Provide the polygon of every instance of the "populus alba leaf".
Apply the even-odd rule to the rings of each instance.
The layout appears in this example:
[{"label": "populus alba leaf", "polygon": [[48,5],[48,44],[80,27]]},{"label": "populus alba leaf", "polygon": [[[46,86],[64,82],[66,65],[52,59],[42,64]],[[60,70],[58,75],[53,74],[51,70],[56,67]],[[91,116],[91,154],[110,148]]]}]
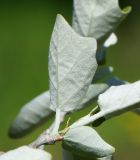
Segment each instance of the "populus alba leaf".
[{"label": "populus alba leaf", "polygon": [[71,111],[76,108],[76,107],[82,100],[85,96],[89,86],[95,73],[97,66],[96,58],[95,57],[97,46],[96,40],[93,38],[88,38],[82,37],[76,33],[74,31],[65,20],[61,15],[58,15],[56,21],[51,40],[49,54],[49,70],[50,90],[51,104],[50,108],[55,111],[57,109],[59,109],[64,112]]},{"label": "populus alba leaf", "polygon": [[42,150],[36,149],[31,148],[26,146],[21,146],[23,147],[20,147],[16,149],[10,151],[1,155],[0,158],[0,160],[51,160],[52,158],[52,157],[49,153]]},{"label": "populus alba leaf", "polygon": [[9,130],[9,135],[14,138],[14,137],[18,137],[23,135],[25,134],[32,129],[38,124],[45,118],[48,117],[48,118],[52,115],[52,111],[49,109],[50,103],[50,95],[48,91],[46,92],[45,92],[35,98],[24,106],[22,108],[20,111],[20,112],[12,124]]},{"label": "populus alba leaf", "polygon": [[138,103],[140,103],[140,81],[139,81],[132,83],[118,86],[114,86],[110,87],[107,91],[102,94],[99,95],[98,102],[98,106],[99,106],[102,113],[103,113],[104,117],[108,118],[112,117],[116,115],[119,115],[123,113],[128,111],[133,110],[138,107],[139,107]]},{"label": "populus alba leaf", "polygon": [[75,31],[81,35],[91,37],[93,37],[97,39],[99,43],[99,47],[100,45],[102,46],[104,42],[110,35],[118,26],[130,12],[131,11],[131,7],[127,7],[122,10],[121,9],[119,6],[119,0],[74,0],[74,4],[73,23],[73,27]]},{"label": "populus alba leaf", "polygon": [[90,127],[86,126],[80,126],[82,127],[78,127],[71,129],[65,134],[63,144],[64,149],[65,149],[71,152],[81,156],[83,157],[90,158],[105,157],[113,154],[115,151],[114,147],[113,147],[104,141],[95,130]]}]

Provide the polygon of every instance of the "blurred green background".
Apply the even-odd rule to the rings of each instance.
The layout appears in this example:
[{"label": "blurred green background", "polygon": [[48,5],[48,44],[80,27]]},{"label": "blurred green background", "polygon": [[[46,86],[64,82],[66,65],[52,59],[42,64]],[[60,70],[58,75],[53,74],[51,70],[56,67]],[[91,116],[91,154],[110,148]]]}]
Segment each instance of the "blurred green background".
[{"label": "blurred green background", "polygon": [[[20,1],[12,0],[0,0],[0,150],[5,151],[29,143],[37,137],[51,122],[44,124],[24,138],[13,140],[7,137],[7,131],[10,124],[18,112],[21,106],[38,94],[48,89],[48,70],[47,65],[49,41],[57,13],[61,13],[71,23],[72,7],[72,0],[18,0]],[[118,29],[116,32],[120,42],[115,46],[108,49],[107,60],[108,65],[114,66],[115,72],[118,76],[131,82],[140,79],[140,12],[140,1],[126,0],[121,0],[121,7],[130,4],[133,6],[133,11]],[[128,113],[118,117],[117,117],[106,122],[104,124],[97,128],[98,131],[104,139],[116,148],[115,160],[140,160],[140,117],[132,113]],[[60,143],[55,146],[46,147],[54,156],[54,160],[60,160],[61,152]],[[74,115],[73,120],[83,114],[81,111]],[[87,113],[89,109],[83,111]]]}]

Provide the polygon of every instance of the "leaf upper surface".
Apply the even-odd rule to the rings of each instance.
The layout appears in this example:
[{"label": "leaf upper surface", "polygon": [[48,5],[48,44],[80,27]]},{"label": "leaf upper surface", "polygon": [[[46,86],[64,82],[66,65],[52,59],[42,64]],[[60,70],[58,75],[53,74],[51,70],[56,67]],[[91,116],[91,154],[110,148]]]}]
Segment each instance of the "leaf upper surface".
[{"label": "leaf upper surface", "polygon": [[44,118],[49,117],[52,115],[52,111],[49,109],[50,103],[50,95],[48,91],[47,91],[38,96],[25,105],[23,106],[18,115],[12,124],[9,130],[9,135],[12,137],[17,137],[21,136],[25,134],[32,129],[44,119]]},{"label": "leaf upper surface", "polygon": [[73,23],[73,27],[75,31],[81,35],[85,36],[92,37],[96,38],[99,42],[103,44],[104,42],[109,36],[117,27],[123,20],[128,14],[131,10],[131,7],[127,7],[127,9],[121,10],[119,6],[119,1],[117,0],[74,0],[74,4]]},{"label": "leaf upper surface", "polygon": [[134,83],[117,86],[113,86],[111,87],[105,92],[99,96],[98,100],[98,104],[100,108],[100,109],[104,114],[106,118],[113,117],[114,115],[118,115],[127,111],[132,110],[138,107],[140,105],[135,105],[139,103],[140,103],[140,81],[138,81]]},{"label": "leaf upper surface", "polygon": [[5,153],[0,156],[0,160],[50,160],[52,159],[51,155],[47,152],[37,149],[33,149],[29,147],[25,146],[21,146],[23,147],[20,147],[14,150],[8,151],[10,152]]},{"label": "leaf upper surface", "polygon": [[91,82],[96,70],[97,66],[97,64],[95,56],[97,47],[96,40],[92,38],[86,38],[82,37],[75,33],[65,20],[61,15],[58,15],[56,21],[50,45],[49,60],[49,71],[50,85],[51,109],[54,110],[57,108],[61,109],[61,111],[70,111],[72,110],[81,102],[85,95]]},{"label": "leaf upper surface", "polygon": [[69,130],[64,137],[64,141],[63,144],[64,148],[65,148],[70,151],[78,155],[78,154],[85,157],[89,158],[90,157],[105,157],[113,154],[115,150],[115,149],[104,141],[98,134],[95,130],[89,127],[85,126],[81,126],[81,127],[74,128]]}]

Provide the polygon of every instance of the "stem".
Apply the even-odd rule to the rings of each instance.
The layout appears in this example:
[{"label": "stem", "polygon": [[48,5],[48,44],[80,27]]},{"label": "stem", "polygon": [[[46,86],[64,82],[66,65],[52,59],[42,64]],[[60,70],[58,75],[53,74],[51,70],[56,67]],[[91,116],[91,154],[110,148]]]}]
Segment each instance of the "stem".
[{"label": "stem", "polygon": [[56,113],[54,125],[52,132],[52,134],[57,134],[60,126],[61,120],[61,112],[59,108],[57,110],[56,108]]},{"label": "stem", "polygon": [[92,116],[88,115],[87,115],[84,117],[80,119],[71,125],[69,128],[74,128],[82,126],[87,125],[102,117],[104,116],[104,112],[101,111]]},{"label": "stem", "polygon": [[[48,138],[46,137],[50,137],[51,139],[52,135],[52,132],[54,128],[55,124],[55,122],[53,122],[48,129],[45,130],[32,144],[30,144],[31,147],[36,148],[37,146],[41,146],[38,148],[43,149],[44,149],[44,145],[42,144],[47,143]],[[66,112],[60,112],[60,122],[61,124],[64,120],[64,118],[66,114]]]}]

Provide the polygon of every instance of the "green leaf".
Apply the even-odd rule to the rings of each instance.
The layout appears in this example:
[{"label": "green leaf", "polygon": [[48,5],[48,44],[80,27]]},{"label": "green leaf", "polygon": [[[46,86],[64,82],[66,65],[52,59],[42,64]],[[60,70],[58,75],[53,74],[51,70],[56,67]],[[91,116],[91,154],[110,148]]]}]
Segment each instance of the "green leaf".
[{"label": "green leaf", "polygon": [[109,36],[118,26],[130,12],[131,11],[131,7],[128,7],[122,10],[120,9],[119,4],[119,0],[74,0],[74,4],[73,23],[73,27],[75,31],[81,35],[88,37],[93,37],[97,39],[99,43],[97,44],[99,44],[98,49],[100,45],[101,47],[105,41]]},{"label": "green leaf", "polygon": [[50,88],[51,104],[50,108],[55,111],[55,110],[59,109],[62,111],[66,112],[74,110],[79,103],[81,103],[82,100],[86,94],[86,93],[94,75],[97,67],[97,64],[95,56],[97,47],[96,40],[92,38],[85,38],[80,36],[73,31],[73,30],[61,15],[58,15],[56,21],[50,44],[49,63],[49,68]]},{"label": "green leaf", "polygon": [[21,146],[23,147],[20,147],[16,149],[10,151],[0,156],[0,160],[51,160],[52,158],[52,157],[49,153],[42,150],[36,149],[31,148],[26,146]]},{"label": "green leaf", "polygon": [[99,112],[102,112],[104,117],[109,118],[113,117],[114,116],[119,115],[123,113],[128,111],[133,110],[138,107],[140,106],[136,104],[139,104],[140,102],[140,81],[136,81],[138,82],[123,85],[110,87],[107,91],[100,95],[98,99],[98,106],[99,106],[101,111]]},{"label": "green leaf", "polygon": [[9,135],[14,138],[19,137],[24,135],[34,128],[35,127],[46,118],[50,118],[51,114],[52,116],[52,112],[49,108],[50,104],[50,95],[48,91],[47,91],[38,96],[31,101],[25,105],[23,106],[18,115],[12,124],[9,130]]},{"label": "green leaf", "polygon": [[82,156],[80,157],[95,158],[100,157],[100,158],[108,156],[113,154],[115,150],[115,149],[104,141],[98,134],[95,130],[89,127],[85,126],[80,126],[82,127],[79,127],[71,129],[65,134],[63,144],[64,149],[65,149],[73,153]]}]

